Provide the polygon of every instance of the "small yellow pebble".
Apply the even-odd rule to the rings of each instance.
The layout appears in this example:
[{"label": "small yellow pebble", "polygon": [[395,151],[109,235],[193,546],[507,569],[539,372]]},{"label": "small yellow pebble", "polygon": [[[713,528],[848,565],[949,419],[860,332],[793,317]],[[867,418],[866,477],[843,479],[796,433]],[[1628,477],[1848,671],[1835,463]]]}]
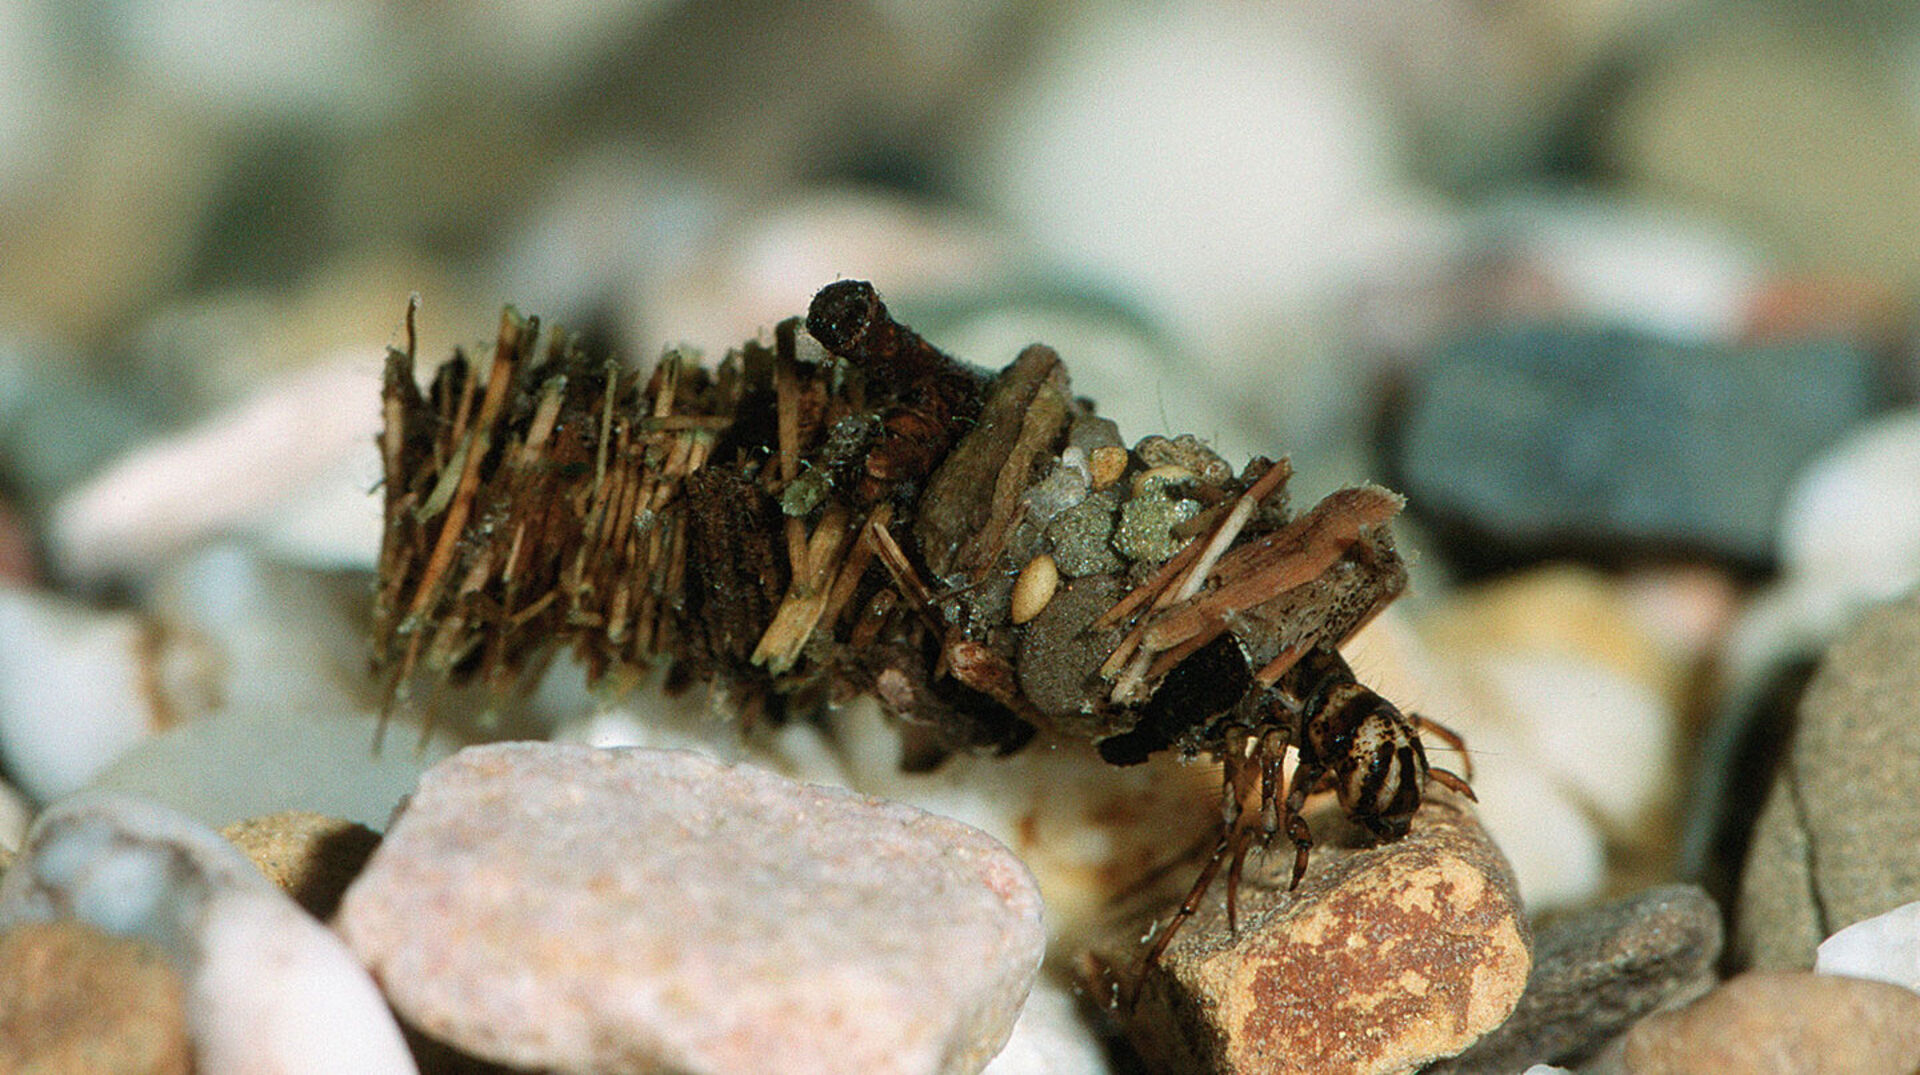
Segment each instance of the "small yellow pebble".
[{"label": "small yellow pebble", "polygon": [[1103,445],[1092,450],[1089,457],[1090,485],[1095,490],[1104,489],[1118,480],[1125,470],[1128,462],[1128,453],[1125,448],[1115,445]]},{"label": "small yellow pebble", "polygon": [[1014,584],[1011,599],[1011,618],[1014,625],[1023,624],[1033,619],[1047,606],[1058,587],[1060,574],[1052,554],[1043,553],[1034,557],[1021,571]]}]

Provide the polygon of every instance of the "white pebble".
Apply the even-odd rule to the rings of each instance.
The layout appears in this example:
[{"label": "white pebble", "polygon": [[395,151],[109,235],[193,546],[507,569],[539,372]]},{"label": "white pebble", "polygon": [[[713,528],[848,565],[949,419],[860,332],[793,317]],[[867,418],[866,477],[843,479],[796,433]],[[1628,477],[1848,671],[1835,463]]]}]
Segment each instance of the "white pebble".
[{"label": "white pebble", "polygon": [[1818,945],[1815,972],[1888,982],[1920,992],[1920,900],[1841,929]]},{"label": "white pebble", "polygon": [[206,1075],[312,1075],[341,1071],[409,1075],[417,1069],[376,985],[335,936],[279,891],[232,845],[193,819],[139,798],[85,793],[48,808],[30,830],[25,852],[0,882],[0,929],[27,922],[75,918],[112,933],[149,940],[166,952],[187,983],[187,1016],[199,1070]]},{"label": "white pebble", "polygon": [[1478,799],[1477,815],[1512,867],[1523,903],[1530,914],[1580,905],[1598,896],[1606,875],[1605,847],[1600,831],[1568,794],[1508,733],[1489,727],[1462,731],[1475,758],[1472,786]]},{"label": "white pebble", "polygon": [[1499,207],[1488,221],[1508,256],[1548,276],[1555,294],[1569,307],[1569,316],[1602,323],[1631,325],[1675,339],[1710,342],[1733,341],[1744,326],[1753,296],[1761,284],[1764,265],[1759,253],[1727,227],[1674,209],[1587,194],[1520,200]]},{"label": "white pebble", "polygon": [[153,664],[159,641],[134,614],[98,612],[44,593],[0,588],[0,748],[20,789],[39,801],[46,802],[76,790],[135,744],[156,733],[169,719]]},{"label": "white pebble", "polygon": [[366,708],[382,701],[367,668],[367,638],[364,618],[369,592],[363,578],[288,564],[241,545],[221,541],[177,561],[149,580],[147,607],[169,636],[202,639],[217,655],[217,672],[209,689],[224,710],[296,710],[304,712]]},{"label": "white pebble", "polygon": [[1004,1049],[986,1067],[981,1075],[1107,1075],[1110,1069],[1103,1046],[1080,1013],[1075,996],[1044,974],[1036,983]]},{"label": "white pebble", "polygon": [[415,1073],[413,1059],[376,986],[340,939],[278,892],[221,893],[207,905],[198,972],[189,981],[189,1016],[199,1070],[207,1075],[323,1075],[334,1072]]},{"label": "white pebble", "polygon": [[1781,558],[1788,572],[1802,579],[1817,582],[1865,602],[1891,597],[1920,582],[1920,483],[1920,412],[1911,410],[1879,419],[1859,430],[1810,466],[1789,494],[1781,518]]},{"label": "white pebble", "polygon": [[[1526,711],[1514,711],[1459,661],[1438,657],[1415,631],[1410,614],[1397,604],[1389,608],[1350,641],[1345,653],[1362,681],[1404,708],[1441,722],[1463,737],[1470,755],[1477,816],[1508,859],[1528,913],[1581,905],[1598,896],[1606,873],[1603,836],[1568,787],[1536,753]],[[1431,738],[1423,737],[1431,762],[1465,776],[1468,768],[1459,756]]]},{"label": "white pebble", "polygon": [[1113,7],[1082,23],[1044,55],[982,160],[982,189],[1043,244],[1100,279],[1119,278],[1138,288],[1187,327],[1237,316],[1236,306],[1270,306],[1277,296],[1319,291],[1351,276],[1401,212],[1393,120],[1348,55],[1306,29],[1248,7],[1177,3],[1168,10]]}]

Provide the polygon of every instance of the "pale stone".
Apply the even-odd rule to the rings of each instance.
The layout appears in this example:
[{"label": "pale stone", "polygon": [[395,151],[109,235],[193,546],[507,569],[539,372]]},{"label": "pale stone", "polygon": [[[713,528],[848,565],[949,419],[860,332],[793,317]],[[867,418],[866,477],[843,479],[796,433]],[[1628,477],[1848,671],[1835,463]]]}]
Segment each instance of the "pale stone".
[{"label": "pale stone", "polygon": [[1460,1055],[1427,1069],[1426,1075],[1493,1075],[1515,1071],[1522,1064],[1543,1059],[1566,1064],[1583,1063],[1650,1012],[1693,1000],[1716,984],[1714,965],[1722,949],[1722,921],[1718,905],[1698,886],[1674,884],[1655,887],[1600,906],[1551,918],[1534,935],[1534,963],[1526,991],[1517,1009],[1503,1024]]},{"label": "pale stone", "polygon": [[382,734],[380,717],[372,713],[295,710],[223,712],[145,740],[95,777],[88,787],[147,797],[215,827],[285,810],[308,810],[383,830],[395,808],[423,771],[458,748],[459,742],[438,732],[422,742],[418,726],[396,722]]},{"label": "pale stone", "polygon": [[1077,997],[1044,973],[1036,982],[1004,1049],[988,1064],[981,1075],[1107,1075],[1111,1070],[1104,1046],[1079,1010]]},{"label": "pale stone", "polygon": [[1633,325],[1670,338],[1703,343],[1732,341],[1740,335],[1751,299],[1763,283],[1767,261],[1752,243],[1712,217],[1641,199],[1599,196],[1584,191],[1519,199],[1497,207],[1487,224],[1504,256],[1545,275],[1566,319]]},{"label": "pale stone", "polygon": [[1814,967],[1816,972],[1889,982],[1920,993],[1920,902],[1914,902],[1848,926],[1829,937],[1818,946]]},{"label": "pale stone", "polygon": [[1631,832],[1644,822],[1651,811],[1671,797],[1673,774],[1669,760],[1676,755],[1674,712],[1660,696],[1645,685],[1591,662],[1561,657],[1524,654],[1483,659],[1478,669],[1526,726],[1525,739],[1530,753],[1541,761],[1552,780],[1567,789],[1614,831]]},{"label": "pale stone", "polygon": [[1920,1068],[1920,995],[1891,984],[1800,972],[1752,972],[1733,979],[1685,1008],[1649,1016],[1625,1035],[1618,1048],[1589,1069],[1600,1075],[1676,1075],[1712,1071],[1718,1075],[1769,1075],[1781,1072],[1845,1072],[1854,1075],[1907,1075]]},{"label": "pale stone", "polygon": [[[326,567],[371,567],[377,554],[382,526],[380,500],[369,493],[379,479],[380,363],[378,354],[350,354],[296,374],[193,430],[141,447],[56,505],[49,526],[52,555],[64,573],[80,579],[98,580],[150,570],[202,543],[237,535],[277,534],[284,544],[303,546],[310,561]],[[290,515],[299,521],[293,531],[283,530]]]},{"label": "pale stone", "polygon": [[342,905],[335,926],[383,982],[394,1006],[423,1031],[475,1055],[524,1066],[597,1071],[977,1072],[1005,1044],[1045,946],[1038,894],[1025,867],[998,843],[965,825],[921,811],[683,752],[518,743],[469,748],[427,773]]},{"label": "pale stone", "polygon": [[10,772],[25,793],[44,803],[75,790],[134,745],[164,728],[175,716],[157,663],[163,644],[152,625],[128,612],[98,612],[46,593],[0,588],[0,752],[6,755]]},{"label": "pale stone", "polygon": [[1909,410],[1875,419],[1813,463],[1791,489],[1781,516],[1780,554],[1785,570],[1809,582],[1837,589],[1858,602],[1890,598],[1920,582],[1920,498],[1911,494],[1920,487],[1920,411]]},{"label": "pale stone", "polygon": [[[1477,816],[1506,858],[1530,913],[1574,906],[1590,901],[1600,892],[1605,872],[1605,848],[1598,828],[1574,793],[1538,755],[1530,712],[1505,706],[1466,655],[1473,650],[1452,640],[1450,618],[1443,610],[1416,623],[1402,606],[1392,606],[1347,644],[1347,656],[1363,682],[1404,708],[1438,721],[1464,736],[1468,756],[1461,758],[1433,737],[1423,737],[1431,762],[1469,777],[1478,799]],[[1439,637],[1432,646],[1426,641],[1429,631]]]},{"label": "pale stone", "polygon": [[1911,903],[1920,895],[1920,810],[1915,807],[1911,789],[1920,784],[1920,724],[1913,719],[1920,700],[1920,591],[1867,612],[1825,655],[1802,695],[1792,743],[1775,776],[1775,784],[1753,836],[1742,879],[1735,951],[1763,964],[1808,967],[1821,936]]}]

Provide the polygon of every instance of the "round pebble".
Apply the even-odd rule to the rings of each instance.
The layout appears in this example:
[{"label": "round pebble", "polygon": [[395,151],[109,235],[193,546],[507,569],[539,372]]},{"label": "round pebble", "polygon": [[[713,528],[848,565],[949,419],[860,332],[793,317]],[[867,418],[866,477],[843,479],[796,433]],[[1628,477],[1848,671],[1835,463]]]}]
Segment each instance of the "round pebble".
[{"label": "round pebble", "polygon": [[460,745],[441,733],[420,742],[418,726],[396,722],[382,734],[380,718],[371,712],[292,711],[227,711],[146,740],[97,775],[89,787],[143,796],[217,827],[280,811],[305,810],[336,817],[378,830],[385,828],[394,810],[424,770]]},{"label": "round pebble", "polygon": [[185,815],[130,796],[91,793],[71,797],[43,812],[30,832],[26,851],[0,882],[0,929],[74,919],[106,932],[146,941],[165,953],[186,986],[186,1015],[197,1066],[209,1075],[308,1075],[344,1071],[381,1075],[413,1075],[416,1069],[380,992],[339,939],[275,888],[228,841]]},{"label": "round pebble", "polygon": [[1525,720],[1528,748],[1553,778],[1596,814],[1613,832],[1632,833],[1645,822],[1650,812],[1670,794],[1672,779],[1671,759],[1675,756],[1675,714],[1664,699],[1640,683],[1595,664],[1565,657],[1517,655],[1482,660],[1478,671],[1510,710]]},{"label": "round pebble", "polygon": [[1078,998],[1068,989],[1044,974],[1038,978],[1004,1049],[988,1063],[981,1075],[1107,1075],[1111,1070],[1103,1045],[1080,1014]]},{"label": "round pebble", "polygon": [[[1461,758],[1433,737],[1422,736],[1431,761],[1470,778],[1479,802],[1476,816],[1496,841],[1514,872],[1522,899],[1532,913],[1579,905],[1596,897],[1604,882],[1606,859],[1601,831],[1575,793],[1539,755],[1535,711],[1509,706],[1476,670],[1480,655],[1465,645],[1461,621],[1439,606],[1416,622],[1403,605],[1390,607],[1349,642],[1346,655],[1363,682],[1404,708],[1445,724],[1464,738],[1468,757]],[[1433,623],[1436,642],[1430,647],[1424,633]]]},{"label": "round pebble", "polygon": [[152,626],[131,613],[95,611],[46,593],[0,588],[0,752],[7,757],[9,771],[25,793],[44,803],[76,790],[137,743],[159,732],[176,717],[169,698],[159,690],[161,677],[156,664],[161,643]]},{"label": "round pebble", "polygon": [[1505,256],[1547,277],[1552,292],[1568,319],[1628,325],[1675,338],[1700,342],[1733,340],[1738,335],[1751,298],[1761,284],[1763,260],[1751,243],[1711,217],[1641,200],[1579,191],[1514,199],[1498,206],[1484,223]]},{"label": "round pebble", "polygon": [[[1409,1070],[1461,1051],[1505,1020],[1522,997],[1530,966],[1530,936],[1510,873],[1496,848],[1461,801],[1441,792],[1424,802],[1406,838],[1372,847],[1351,827],[1339,827],[1332,808],[1310,812],[1320,837],[1300,888],[1287,890],[1290,854],[1250,862],[1239,896],[1237,932],[1226,921],[1224,884],[1217,884],[1137,987],[1123,980],[1140,972],[1142,924],[1137,916],[1122,917],[1095,948],[1086,986],[1097,998],[1116,998],[1131,1035],[1156,1070],[1209,1070],[1225,1075]],[[1147,909],[1161,927],[1181,897],[1173,892]]]},{"label": "round pebble", "polygon": [[1920,487],[1920,411],[1908,410],[1867,423],[1808,467],[1788,495],[1781,519],[1781,549],[1784,569],[1804,579],[1843,590],[1850,596],[1868,600],[1890,598],[1920,581],[1920,498],[1911,494]]},{"label": "round pebble", "polygon": [[1714,963],[1722,948],[1722,922],[1718,906],[1698,886],[1662,885],[1593,908],[1553,918],[1535,933],[1533,969],[1520,1004],[1506,1022],[1458,1056],[1427,1069],[1429,1075],[1513,1072],[1525,1063],[1546,1059],[1565,1064],[1583,1063],[1649,1012],[1695,998],[1715,985]]},{"label": "round pebble", "polygon": [[220,834],[236,846],[271,881],[319,921],[331,918],[350,881],[356,876],[379,843],[379,835],[363,825],[309,811],[293,810],[240,821],[220,829]]},{"label": "round pebble", "polygon": [[1603,1071],[1623,1070],[1628,1075],[1678,1075],[1711,1071],[1720,1075],[1769,1075],[1784,1072],[1843,1072],[1864,1075],[1904,1075],[1920,1069],[1920,994],[1884,983],[1796,972],[1753,972],[1737,977],[1683,1009],[1655,1014],[1637,1024],[1620,1042],[1619,1067],[1601,1067]]},{"label": "round pebble", "polygon": [[343,904],[335,926],[383,982],[395,1007],[420,1030],[478,1056],[517,1065],[577,1070],[959,1072],[977,1070],[1006,1043],[1045,946],[1038,894],[1026,869],[1003,846],[967,826],[920,811],[683,752],[499,743],[467,749],[428,772]]},{"label": "round pebble", "polygon": [[49,536],[54,558],[66,575],[89,581],[152,569],[211,539],[254,531],[279,536],[281,547],[306,553],[309,561],[323,567],[371,567],[377,555],[382,524],[379,498],[368,494],[380,475],[377,448],[380,367],[377,355],[357,353],[297,374],[188,432],[140,447],[64,499],[53,510]]}]

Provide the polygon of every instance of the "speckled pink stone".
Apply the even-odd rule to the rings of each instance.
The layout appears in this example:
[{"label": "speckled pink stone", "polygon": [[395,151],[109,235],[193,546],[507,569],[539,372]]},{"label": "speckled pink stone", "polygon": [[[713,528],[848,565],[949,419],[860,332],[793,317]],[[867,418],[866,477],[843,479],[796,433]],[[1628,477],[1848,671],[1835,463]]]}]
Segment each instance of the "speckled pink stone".
[{"label": "speckled pink stone", "polygon": [[523,743],[471,747],[431,769],[342,905],[335,927],[375,973],[397,1010],[423,1030],[480,1056],[529,1067],[598,1072],[967,1072],[979,1070],[1004,1044],[1035,975],[1045,942],[1038,891],[1027,869],[1000,843],[966,825],[919,810],[684,752]]}]

